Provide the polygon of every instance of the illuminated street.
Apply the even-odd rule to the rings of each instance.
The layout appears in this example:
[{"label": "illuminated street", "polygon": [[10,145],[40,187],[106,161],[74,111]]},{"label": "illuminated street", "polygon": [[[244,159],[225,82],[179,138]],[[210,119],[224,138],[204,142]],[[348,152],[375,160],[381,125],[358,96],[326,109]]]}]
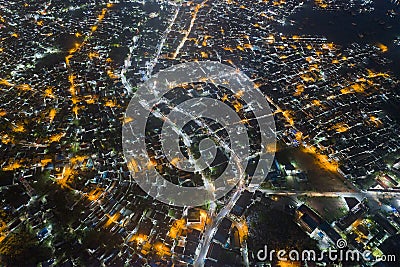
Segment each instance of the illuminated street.
[{"label": "illuminated street", "polygon": [[[217,267],[256,266],[350,266],[398,267],[400,260],[400,19],[400,2],[393,0],[258,0],[254,1],[236,0],[126,0],[46,0],[42,1],[1,1],[0,13],[0,266],[194,266]],[[276,257],[261,259],[257,253],[263,249],[325,252],[336,248],[339,241],[346,241],[346,248],[361,254],[371,252],[366,260],[333,260],[328,258],[284,261]]]}]

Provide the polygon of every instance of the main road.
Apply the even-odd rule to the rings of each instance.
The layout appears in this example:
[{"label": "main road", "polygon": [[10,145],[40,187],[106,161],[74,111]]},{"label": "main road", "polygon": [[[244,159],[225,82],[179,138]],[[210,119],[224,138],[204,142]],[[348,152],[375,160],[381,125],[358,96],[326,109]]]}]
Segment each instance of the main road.
[{"label": "main road", "polygon": [[225,206],[212,220],[206,227],[201,245],[200,251],[195,261],[194,266],[196,267],[200,266],[199,267],[204,265],[205,258],[209,249],[212,240],[217,229],[223,218],[224,218],[228,215],[239,198],[244,188],[241,184],[238,189],[233,195],[229,201]]}]

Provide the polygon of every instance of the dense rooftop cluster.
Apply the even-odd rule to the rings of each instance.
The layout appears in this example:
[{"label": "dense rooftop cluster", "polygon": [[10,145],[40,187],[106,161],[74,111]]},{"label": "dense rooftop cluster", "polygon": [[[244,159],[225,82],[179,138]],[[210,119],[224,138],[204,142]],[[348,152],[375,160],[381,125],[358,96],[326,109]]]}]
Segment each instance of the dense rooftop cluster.
[{"label": "dense rooftop cluster", "polygon": [[[354,44],[343,48],[320,36],[288,36],[278,31],[278,26],[287,23],[289,15],[302,9],[303,2],[293,1],[129,1],[121,3],[114,1],[75,1],[37,2],[22,3],[9,1],[1,4],[0,23],[0,91],[0,129],[1,205],[4,212],[1,216],[0,242],[9,240],[15,231],[26,231],[51,248],[51,255],[37,260],[50,263],[123,265],[142,266],[145,262],[166,267],[172,261],[179,266],[188,266],[201,259],[211,266],[223,257],[232,260],[231,264],[248,261],[246,211],[252,202],[265,201],[260,192],[234,191],[216,203],[196,208],[176,208],[154,201],[141,190],[132,179],[122,153],[121,140],[121,125],[127,122],[124,113],[137,84],[148,79],[153,73],[177,63],[205,60],[219,61],[238,68],[254,81],[266,97],[274,112],[279,140],[290,146],[301,146],[318,157],[329,170],[341,172],[345,177],[364,189],[394,189],[398,186],[399,168],[387,163],[387,156],[399,151],[399,80],[385,68],[387,47],[382,44],[376,46]],[[348,1],[316,1],[316,9],[342,8]],[[353,9],[368,9],[369,1],[350,1]],[[173,182],[190,185],[194,182],[184,177]],[[219,213],[214,220],[208,210]],[[132,169],[138,162],[130,162]],[[64,232],[71,235],[63,239]],[[78,251],[69,250],[70,245]]]}]

